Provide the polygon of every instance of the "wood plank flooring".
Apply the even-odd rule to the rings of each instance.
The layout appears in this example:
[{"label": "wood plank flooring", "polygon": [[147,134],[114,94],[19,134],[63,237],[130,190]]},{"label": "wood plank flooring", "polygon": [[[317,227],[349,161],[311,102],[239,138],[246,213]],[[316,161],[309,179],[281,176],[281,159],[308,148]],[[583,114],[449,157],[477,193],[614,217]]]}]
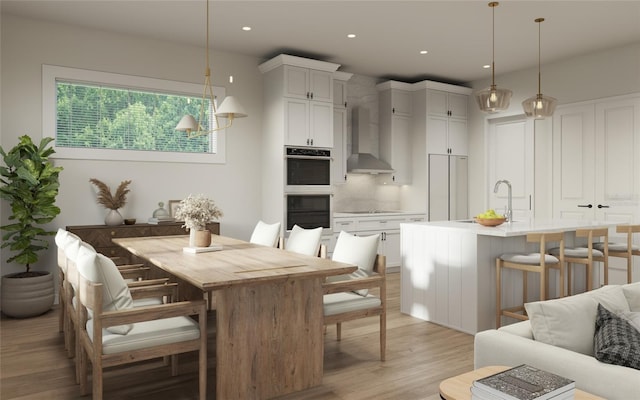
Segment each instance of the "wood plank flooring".
[{"label": "wood plank flooring", "polygon": [[[399,308],[399,273],[390,273],[388,278],[387,359],[384,363],[379,360],[378,317],[372,317],[343,324],[342,341],[335,341],[335,326],[328,327],[325,339],[324,374],[323,385],[305,391],[281,397],[280,400],[306,399],[319,400],[344,400],[377,399],[411,400],[415,399],[438,400],[438,384],[444,379],[473,369],[473,336],[422,321],[400,313]],[[0,320],[0,400],[27,400],[90,399],[80,396],[73,374],[73,360],[67,359],[63,346],[63,336],[58,331],[58,309],[54,309],[46,314],[35,318],[21,320],[4,317]],[[197,363],[194,356],[185,355],[180,357],[179,376],[170,377],[170,368],[162,365],[161,361],[150,361],[108,371],[105,375],[105,399],[119,399],[156,400],[160,399],[189,400],[197,398]],[[215,399],[215,361],[214,342],[210,340],[208,399]]]}]

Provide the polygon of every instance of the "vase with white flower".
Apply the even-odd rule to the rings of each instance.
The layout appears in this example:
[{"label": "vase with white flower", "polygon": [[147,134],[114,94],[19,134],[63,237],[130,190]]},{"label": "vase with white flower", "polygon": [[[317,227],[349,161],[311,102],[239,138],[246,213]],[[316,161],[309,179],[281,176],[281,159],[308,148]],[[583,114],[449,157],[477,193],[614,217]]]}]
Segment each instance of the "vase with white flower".
[{"label": "vase with white flower", "polygon": [[190,194],[187,198],[181,200],[177,208],[175,215],[176,220],[184,221],[183,227],[189,228],[190,236],[189,247],[208,247],[211,242],[211,232],[206,229],[206,225],[213,220],[223,216],[222,211],[216,206],[214,201],[201,194],[194,196]]}]

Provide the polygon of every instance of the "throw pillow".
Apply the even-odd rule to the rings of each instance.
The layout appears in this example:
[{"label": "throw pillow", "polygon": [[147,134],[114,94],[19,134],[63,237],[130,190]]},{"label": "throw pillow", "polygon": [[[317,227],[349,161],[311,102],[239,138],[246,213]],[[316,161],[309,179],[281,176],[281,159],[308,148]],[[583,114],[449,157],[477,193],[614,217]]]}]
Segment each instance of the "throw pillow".
[{"label": "throw pillow", "polygon": [[[127,284],[112,260],[105,256],[89,249],[85,247],[81,247],[78,253],[78,257],[77,261],[78,271],[84,278],[95,283],[101,283],[103,286],[103,311],[111,311],[116,310],[129,309],[133,307],[133,300]],[[126,335],[132,328],[132,324],[112,326],[106,328],[110,333]]]},{"label": "throw pillow", "polygon": [[[359,269],[348,275],[342,275],[329,277],[328,281],[335,281],[347,279],[356,279],[370,276],[372,274],[377,252],[379,240],[379,234],[368,236],[356,236],[345,231],[341,231],[337,240],[331,260],[345,263],[357,265]],[[367,288],[355,292],[365,297],[368,293]]]},{"label": "throw pillow", "polygon": [[628,321],[636,330],[640,331],[640,312],[636,312],[631,311],[627,312],[622,312],[622,313],[617,316],[619,316]]},{"label": "throw pillow", "polygon": [[297,225],[294,225],[285,246],[286,250],[310,256],[317,256],[319,250],[321,237],[323,229],[322,227],[311,229],[305,229]]},{"label": "throw pillow", "polygon": [[638,369],[640,369],[640,332],[633,328],[629,322],[611,312],[598,303],[596,326],[595,324],[594,347],[595,358],[603,362]]},{"label": "throw pillow", "polygon": [[597,311],[597,304],[601,303],[616,313],[620,312],[629,311],[628,303],[619,285],[609,285],[595,290],[563,298],[524,304],[529,317],[535,340],[551,345],[560,347],[587,355],[593,356],[593,346],[595,323]]},{"label": "throw pillow", "polygon": [[640,282],[634,282],[636,283],[627,284],[622,286],[624,294],[627,299],[629,306],[630,310],[633,311],[640,312]]}]

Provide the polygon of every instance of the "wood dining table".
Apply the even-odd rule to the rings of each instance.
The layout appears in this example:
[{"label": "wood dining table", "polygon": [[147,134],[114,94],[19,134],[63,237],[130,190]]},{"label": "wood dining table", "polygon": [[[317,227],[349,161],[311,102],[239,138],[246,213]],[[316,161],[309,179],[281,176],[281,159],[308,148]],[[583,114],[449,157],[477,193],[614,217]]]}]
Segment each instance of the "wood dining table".
[{"label": "wood dining table", "polygon": [[219,246],[220,250],[195,253],[183,251],[188,245],[189,236],[164,236],[114,239],[113,242],[123,247],[136,256],[149,262],[190,287],[187,291],[180,291],[182,297],[202,296],[214,290],[216,308],[216,399],[266,399],[310,388],[322,383],[324,354],[322,284],[327,276],[345,274],[355,271],[358,267],[322,258],[307,256],[275,248],[252,244],[241,240],[212,234],[212,246]]}]

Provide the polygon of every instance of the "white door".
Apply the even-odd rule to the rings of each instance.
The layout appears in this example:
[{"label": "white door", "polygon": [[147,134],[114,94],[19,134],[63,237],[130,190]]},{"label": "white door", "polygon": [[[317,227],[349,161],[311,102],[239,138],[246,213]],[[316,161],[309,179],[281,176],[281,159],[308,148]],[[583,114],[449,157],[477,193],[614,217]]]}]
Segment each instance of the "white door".
[{"label": "white door", "polygon": [[[518,116],[499,118],[489,120],[489,135],[487,156],[488,172],[488,208],[493,208],[498,213],[503,214],[508,204],[508,187],[501,183],[498,193],[494,193],[494,186],[498,180],[508,180],[512,187],[512,207],[514,220],[529,218],[533,216],[534,176],[534,127],[533,122],[522,115]],[[478,210],[472,210],[472,214],[479,212]]]}]

